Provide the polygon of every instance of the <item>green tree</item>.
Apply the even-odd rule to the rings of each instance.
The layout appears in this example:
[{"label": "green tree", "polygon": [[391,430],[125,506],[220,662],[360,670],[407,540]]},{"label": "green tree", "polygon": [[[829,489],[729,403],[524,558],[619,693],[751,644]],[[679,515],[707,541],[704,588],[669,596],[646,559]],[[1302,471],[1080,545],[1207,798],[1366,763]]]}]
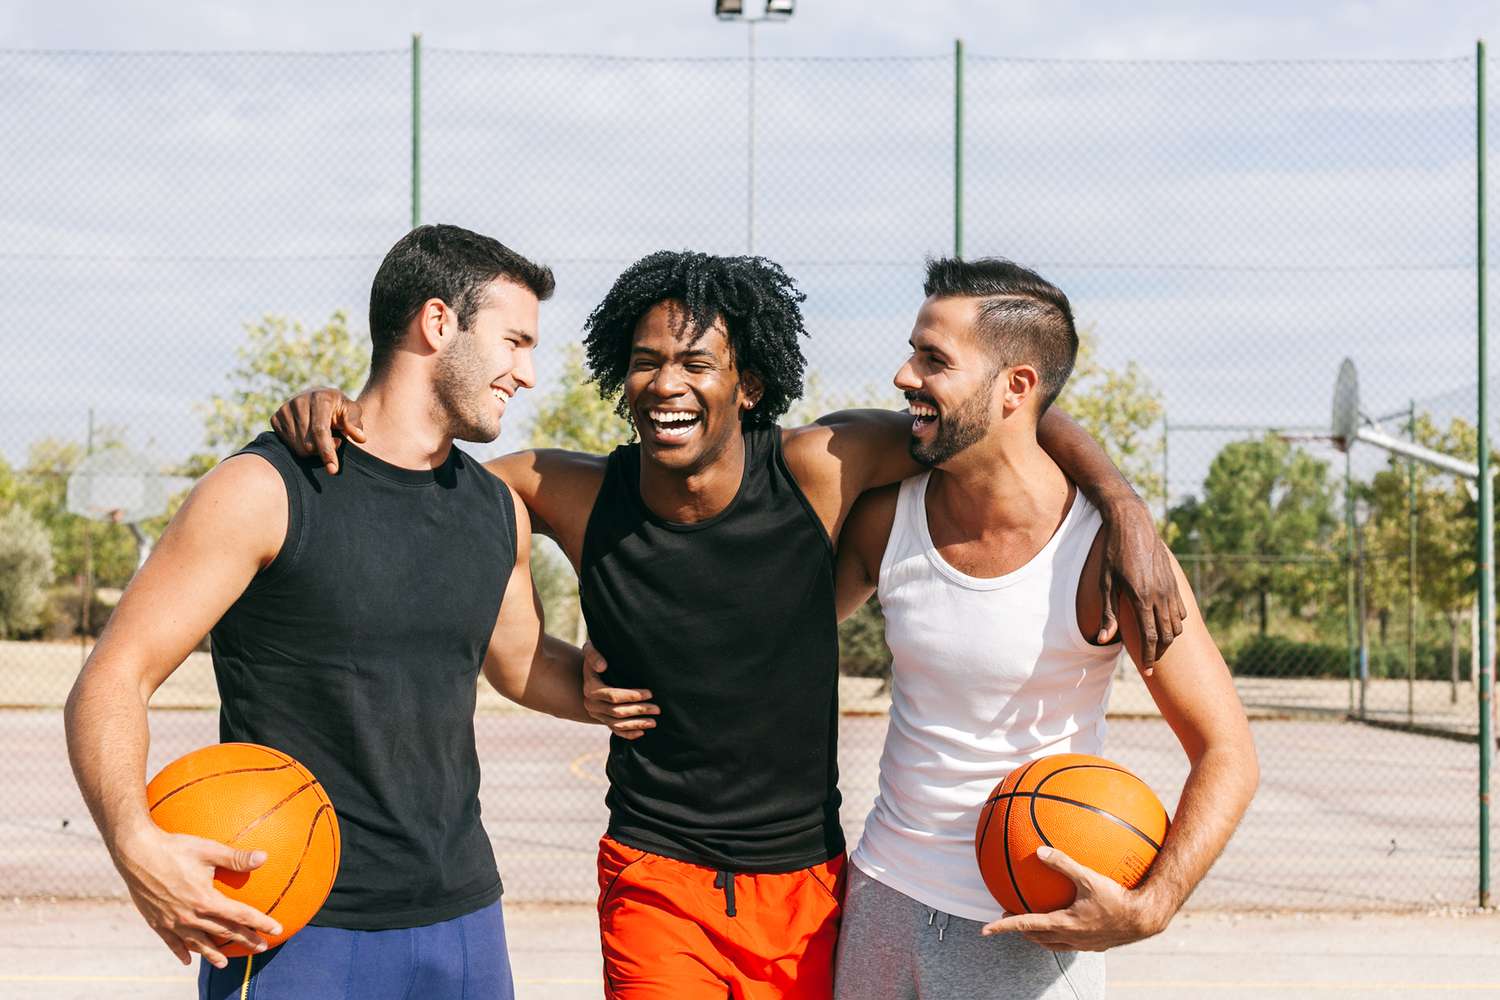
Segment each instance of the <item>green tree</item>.
[{"label": "green tree", "polygon": [[229,390],[211,396],[204,415],[206,444],[218,453],[244,444],[269,428],[269,419],[281,402],[313,385],[333,386],[353,397],[368,375],[369,346],[351,336],[344,311],[335,311],[325,325],[308,331],[302,324],[280,316],[266,315],[258,324],[246,325],[248,343],[237,349],[238,365],[228,374]]},{"label": "green tree", "polygon": [[1098,360],[1098,336],[1091,327],[1079,331],[1079,347],[1073,373],[1056,402],[1093,435],[1147,503],[1159,503],[1166,493],[1162,473],[1162,440],[1159,428],[1163,413],[1160,392],[1133,360],[1122,369],[1107,368]]},{"label": "green tree", "polygon": [[1253,611],[1261,635],[1269,632],[1269,601],[1274,596],[1297,615],[1309,615],[1331,599],[1343,579],[1339,574],[1330,574],[1327,560],[1340,522],[1326,464],[1274,435],[1227,444],[1214,458],[1204,483],[1201,501],[1192,497],[1172,510],[1171,519],[1180,539],[1179,548],[1203,561],[1202,568],[1190,567],[1206,614],[1225,621]]},{"label": "green tree", "polygon": [[[67,479],[88,453],[83,443],[55,438],[44,438],[30,445],[27,462],[15,484],[15,503],[24,508],[44,527],[50,537],[54,571],[59,580],[73,579],[84,573],[87,553],[91,547],[94,579],[99,586],[123,587],[134,571],[137,551],[135,540],[126,526],[89,521],[66,510]],[[95,451],[121,446],[121,435],[117,429],[105,428],[96,431]]]},{"label": "green tree", "polygon": [[53,559],[50,537],[45,527],[23,507],[12,504],[0,513],[0,638],[6,638],[32,630],[39,624],[46,605],[47,591],[53,579]]},{"label": "green tree", "polygon": [[[1369,611],[1384,621],[1391,611],[1406,608],[1408,584],[1410,486],[1413,472],[1416,490],[1416,587],[1421,608],[1437,611],[1446,621],[1451,654],[1456,663],[1462,638],[1462,622],[1477,594],[1477,564],[1476,559],[1477,505],[1463,480],[1420,463],[1409,471],[1407,459],[1391,455],[1385,468],[1374,475],[1366,491],[1371,507],[1366,534]],[[1455,419],[1443,430],[1425,413],[1417,418],[1416,441],[1446,455],[1472,456],[1478,444],[1474,425]]]}]

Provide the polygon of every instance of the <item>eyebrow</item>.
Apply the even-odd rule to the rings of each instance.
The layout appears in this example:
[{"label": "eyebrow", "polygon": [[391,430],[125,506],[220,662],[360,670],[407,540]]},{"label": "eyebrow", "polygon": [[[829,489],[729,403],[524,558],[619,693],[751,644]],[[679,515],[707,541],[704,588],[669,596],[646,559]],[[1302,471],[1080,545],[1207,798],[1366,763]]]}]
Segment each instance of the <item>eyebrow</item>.
[{"label": "eyebrow", "polygon": [[535,335],[529,331],[518,328],[509,328],[508,332],[520,338],[522,342],[522,347],[533,347],[537,344],[537,339]]},{"label": "eyebrow", "polygon": [[[715,361],[715,355],[711,351],[700,348],[692,348],[677,353],[673,356],[685,358],[703,358]],[[631,352],[632,356],[642,355],[654,358],[660,358],[665,356],[662,352],[644,346],[633,346]]]}]

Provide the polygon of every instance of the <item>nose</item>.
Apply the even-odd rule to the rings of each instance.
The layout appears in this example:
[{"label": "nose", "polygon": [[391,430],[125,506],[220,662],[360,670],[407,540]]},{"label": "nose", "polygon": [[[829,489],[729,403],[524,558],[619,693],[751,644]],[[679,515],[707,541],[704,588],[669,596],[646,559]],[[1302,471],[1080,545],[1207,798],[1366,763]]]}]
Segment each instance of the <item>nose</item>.
[{"label": "nose", "polygon": [[536,379],[531,349],[527,348],[519,352],[512,374],[519,386],[530,389],[535,388]]},{"label": "nose", "polygon": [[686,390],[685,381],[682,376],[682,372],[678,366],[671,364],[664,364],[655,373],[650,384],[653,391],[656,395],[663,397],[673,397],[683,394]]},{"label": "nose", "polygon": [[898,370],[893,380],[895,387],[903,392],[920,390],[922,384],[921,380],[916,374],[910,357]]}]

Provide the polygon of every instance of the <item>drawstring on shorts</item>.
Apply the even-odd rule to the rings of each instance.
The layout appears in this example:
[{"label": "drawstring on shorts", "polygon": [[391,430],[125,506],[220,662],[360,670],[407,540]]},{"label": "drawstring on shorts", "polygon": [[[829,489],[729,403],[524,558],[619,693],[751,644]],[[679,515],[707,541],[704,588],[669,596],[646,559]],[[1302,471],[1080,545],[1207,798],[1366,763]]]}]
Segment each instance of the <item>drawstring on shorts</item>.
[{"label": "drawstring on shorts", "polygon": [[716,874],[713,888],[722,889],[725,897],[725,912],[728,917],[736,917],[734,873],[727,870],[719,870]]}]

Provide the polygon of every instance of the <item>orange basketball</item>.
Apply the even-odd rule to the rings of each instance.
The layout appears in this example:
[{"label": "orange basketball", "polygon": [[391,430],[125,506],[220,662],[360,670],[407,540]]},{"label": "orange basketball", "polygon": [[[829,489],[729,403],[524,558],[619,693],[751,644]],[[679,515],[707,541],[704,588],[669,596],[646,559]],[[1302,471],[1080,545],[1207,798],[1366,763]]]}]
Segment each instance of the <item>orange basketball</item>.
[{"label": "orange basketball", "polygon": [[981,873],[990,892],[1008,913],[1045,912],[1066,908],[1077,894],[1072,880],[1044,864],[1035,853],[1040,846],[1050,846],[1130,889],[1139,885],[1159,850],[1170,824],[1164,807],[1148,786],[1126,768],[1104,758],[1081,754],[1061,754],[1040,758],[1012,771],[994,790],[982,809],[976,832],[976,853]]},{"label": "orange basketball", "polygon": [[[200,748],[168,764],[147,786],[147,799],[152,819],[164,830],[212,839],[232,847],[266,851],[267,859],[258,869],[245,873],[216,869],[213,885],[220,891],[275,918],[283,928],[281,936],[262,935],[273,948],[305,926],[326,900],[339,868],[340,838],[336,814],[323,788],[308,770],[289,756],[268,747],[244,743],[226,743]],[[221,949],[227,957],[250,954],[243,945],[233,944]]]}]

